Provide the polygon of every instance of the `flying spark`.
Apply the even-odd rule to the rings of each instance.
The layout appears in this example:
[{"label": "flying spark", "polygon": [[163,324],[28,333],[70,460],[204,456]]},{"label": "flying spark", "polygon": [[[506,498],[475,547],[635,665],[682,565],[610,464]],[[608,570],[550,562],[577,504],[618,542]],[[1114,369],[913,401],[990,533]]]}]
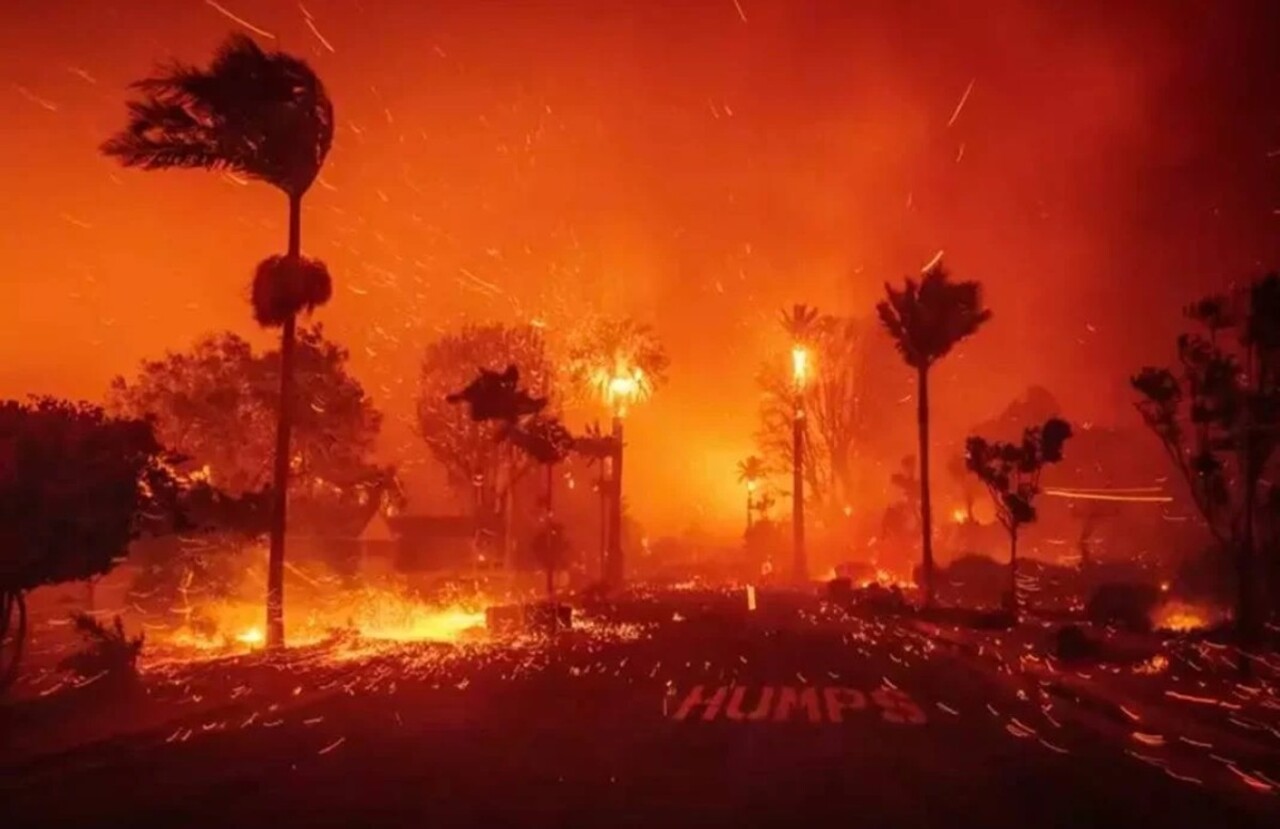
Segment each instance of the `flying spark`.
[{"label": "flying spark", "polygon": [[233,13],[213,0],[205,0],[206,4],[227,18],[253,32],[267,38],[273,39],[277,39],[276,35],[270,32],[260,28]]},{"label": "flying spark", "polygon": [[971,79],[966,88],[950,119],[947,124],[948,128],[952,126],[957,120],[971,93],[976,79]]},{"label": "flying spark", "polygon": [[331,53],[335,53],[336,51],[329,41],[320,33],[311,17],[307,14],[305,21],[309,29],[326,49]]}]

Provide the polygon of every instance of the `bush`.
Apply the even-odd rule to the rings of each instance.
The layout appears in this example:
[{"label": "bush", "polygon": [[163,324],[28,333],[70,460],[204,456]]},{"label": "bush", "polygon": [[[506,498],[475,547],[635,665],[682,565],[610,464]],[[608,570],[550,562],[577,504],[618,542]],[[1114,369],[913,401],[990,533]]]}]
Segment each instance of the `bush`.
[{"label": "bush", "polygon": [[1100,652],[1099,643],[1088,635],[1084,629],[1077,625],[1065,625],[1057,630],[1054,635],[1054,652],[1059,659],[1066,661],[1075,661],[1094,658],[1098,656]]},{"label": "bush", "polygon": [[144,645],[144,636],[140,634],[132,639],[126,636],[121,618],[116,616],[111,627],[106,626],[87,613],[77,613],[72,616],[74,627],[85,641],[85,648],[62,660],[60,667],[87,678],[105,675],[118,680],[137,678],[137,661]]},{"label": "bush", "polygon": [[1117,625],[1131,631],[1144,632],[1151,630],[1151,615],[1160,601],[1160,592],[1156,586],[1137,583],[1109,583],[1098,586],[1087,603],[1085,612],[1087,620],[1098,625]]}]

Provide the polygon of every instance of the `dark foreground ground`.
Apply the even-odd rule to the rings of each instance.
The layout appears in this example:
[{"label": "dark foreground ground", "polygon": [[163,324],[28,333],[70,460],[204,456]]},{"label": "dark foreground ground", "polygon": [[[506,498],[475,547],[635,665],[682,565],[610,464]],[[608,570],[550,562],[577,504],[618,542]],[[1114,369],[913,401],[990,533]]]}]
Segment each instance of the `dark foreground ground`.
[{"label": "dark foreground ground", "polygon": [[58,695],[8,709],[0,728],[0,826],[160,826],[177,827],[338,826],[707,827],[711,826],[1044,827],[1280,826],[1280,794],[1261,781],[1276,778],[1275,757],[1225,758],[1213,747],[1120,726],[1066,700],[1046,696],[899,623],[834,618],[809,599],[765,594],[750,614],[740,593],[672,593],[645,597],[603,611],[594,633],[564,636],[553,653],[543,646],[408,647],[388,654],[350,658],[309,651],[275,664],[256,658],[152,669],[144,698],[109,699],[92,686],[78,691],[104,737],[77,744],[48,723]]}]

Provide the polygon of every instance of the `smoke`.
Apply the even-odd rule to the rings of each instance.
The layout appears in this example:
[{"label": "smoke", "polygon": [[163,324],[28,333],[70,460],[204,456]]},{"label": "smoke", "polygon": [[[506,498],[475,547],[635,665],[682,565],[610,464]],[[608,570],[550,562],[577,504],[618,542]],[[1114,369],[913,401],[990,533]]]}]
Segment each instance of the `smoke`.
[{"label": "smoke", "polygon": [[[1035,382],[1050,387],[1073,417],[1109,423],[1131,418],[1125,379],[1139,364],[1168,358],[1181,306],[1200,293],[1278,262],[1280,112],[1271,101],[1280,55],[1263,40],[1278,21],[1263,4],[1169,3],[928,3],[742,0],[745,22],[731,3],[470,2],[457,4],[308,2],[320,43],[293,2],[255,3],[251,21],[315,64],[335,97],[340,131],[322,181],[307,198],[303,248],[328,262],[336,288],[324,322],[352,347],[354,367],[389,416],[388,461],[419,450],[409,429],[422,343],[465,318],[509,320],[603,308],[654,322],[673,358],[671,385],[633,416],[628,474],[635,512],[655,530],[677,530],[693,518],[730,527],[741,509],[732,466],[752,449],[758,363],[784,346],[773,322],[781,305],[804,300],[835,312],[868,315],[885,282],[914,273],[940,250],[958,277],[982,279],[996,319],[936,372],[938,441],[955,441]],[[0,226],[8,259],[0,299],[11,315],[0,329],[0,392],[99,396],[110,376],[210,329],[253,330],[246,299],[252,264],[283,246],[284,206],[277,194],[211,174],[123,172],[95,154],[96,143],[123,121],[125,86],[167,55],[202,61],[231,24],[213,11],[175,19],[61,1],[0,11],[1,153],[25,172],[0,181]],[[442,512],[438,490],[410,490],[417,509]]]}]

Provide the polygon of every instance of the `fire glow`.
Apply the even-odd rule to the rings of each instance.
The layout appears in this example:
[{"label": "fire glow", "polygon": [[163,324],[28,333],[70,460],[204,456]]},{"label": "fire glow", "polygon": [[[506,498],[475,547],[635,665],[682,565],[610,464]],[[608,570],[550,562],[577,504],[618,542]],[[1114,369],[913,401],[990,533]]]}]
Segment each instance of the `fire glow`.
[{"label": "fire glow", "polygon": [[1197,605],[1181,601],[1170,601],[1160,606],[1152,615],[1152,624],[1155,629],[1176,632],[1187,632],[1204,629],[1220,621],[1223,617],[1220,612],[1206,606]]},{"label": "fire glow", "polygon": [[[340,592],[323,601],[309,597],[290,604],[286,621],[291,645],[309,646],[342,636],[373,643],[455,643],[482,638],[486,618],[481,603],[456,603],[445,606],[435,606],[391,589],[365,588]],[[266,643],[261,618],[261,602],[246,600],[213,601],[192,609],[192,620],[167,634],[156,637],[166,656],[173,656],[172,651],[235,653],[259,649]]]}]

